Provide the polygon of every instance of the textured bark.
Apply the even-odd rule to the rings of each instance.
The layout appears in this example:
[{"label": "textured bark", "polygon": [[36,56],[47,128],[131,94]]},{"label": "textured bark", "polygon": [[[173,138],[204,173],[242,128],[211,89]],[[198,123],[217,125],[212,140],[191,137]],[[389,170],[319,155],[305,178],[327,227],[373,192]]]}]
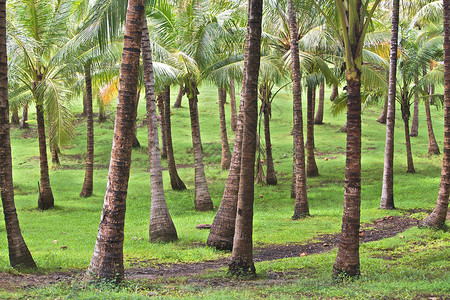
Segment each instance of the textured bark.
[{"label": "textured bark", "polygon": [[237,127],[237,119],[236,104],[235,91],[235,87],[234,80],[232,79],[230,79],[230,100],[231,114],[231,118],[230,122],[231,128],[232,131],[236,131]]},{"label": "textured bark", "polygon": [[412,155],[411,144],[409,132],[409,114],[408,117],[403,119],[404,123],[405,137],[405,141],[407,156],[407,173],[415,173],[415,172]]},{"label": "textured bark", "polygon": [[174,154],[173,147],[171,130],[170,107],[170,86],[168,86],[163,93],[164,106],[165,128],[164,127],[167,149],[167,161],[170,178],[172,190],[185,190],[186,186],[179,176],[177,171]]},{"label": "textured bark", "polygon": [[42,210],[46,210],[54,206],[54,199],[50,183],[48,164],[47,152],[45,132],[45,127],[44,114],[43,109],[41,104],[36,104],[36,114],[38,129],[39,148],[40,156],[40,183],[39,187],[38,208]]},{"label": "textured bark", "polygon": [[89,280],[120,282],[124,277],[123,254],[124,226],[127,191],[131,161],[132,139],[136,116],[135,104],[136,98],[138,79],[140,50],[142,30],[142,17],[144,13],[144,0],[129,0],[126,18],[124,42],[120,75],[119,94],[110,164],[107,185],[98,233],[94,251],[87,274]]},{"label": "textured bark", "polygon": [[52,164],[57,165],[59,166],[60,164],[59,156],[60,152],[59,146],[57,145],[52,146],[50,143],[50,150],[52,158]]},{"label": "textured bark", "polygon": [[268,100],[267,95],[267,90],[266,92],[266,96],[265,100],[262,105],[263,105],[264,121],[265,148],[266,152],[266,183],[269,185],[277,185],[277,178],[275,173],[272,152],[272,147],[270,133],[270,128],[271,108],[271,104]]},{"label": "textured bark", "polygon": [[[155,85],[152,61],[152,55],[146,19],[144,15],[143,19],[142,42],[142,55],[144,74],[145,93],[147,114],[148,134],[148,141],[150,168],[151,194],[151,206],[149,228],[149,239],[152,241],[160,241],[167,242],[177,240],[177,233],[166,203],[163,185],[163,179],[159,147],[158,132],[155,97]],[[159,112],[164,116],[164,108]]]},{"label": "textured bark", "polygon": [[347,133],[348,125],[347,121],[338,131],[343,133]]},{"label": "textured bark", "polygon": [[[439,147],[436,141],[433,129],[431,117],[430,107],[430,103],[426,98],[424,102],[425,107],[426,117],[427,128],[428,136],[428,153],[430,154],[434,154],[438,155],[440,154]],[[434,93],[434,88],[431,84],[429,91],[430,95]]]},{"label": "textured bark", "polygon": [[297,24],[296,15],[293,4],[293,0],[288,0],[289,19],[290,41],[291,43],[290,47],[292,62],[291,68],[293,85],[293,153],[293,158],[294,164],[293,168],[294,174],[293,179],[294,181],[291,190],[291,197],[294,192],[295,202],[294,213],[292,218],[297,219],[309,215],[309,206],[307,196],[306,174],[305,161],[305,152],[304,145],[303,126],[301,90],[301,72],[300,67],[297,34]]},{"label": "textured bark", "polygon": [[13,177],[10,136],[9,111],[7,65],[6,30],[6,0],[0,0],[0,174],[1,194],[6,233],[7,235],[10,265],[14,268],[35,268],[36,265],[22,236],[16,211],[14,199]]},{"label": "textured bark", "polygon": [[439,228],[443,228],[446,220],[448,209],[450,190],[450,0],[443,0],[444,26],[444,126],[444,133],[443,163],[442,165],[440,186],[436,205],[431,214],[420,223],[421,226],[425,226]]},{"label": "textured bark", "polygon": [[161,93],[157,98],[157,105],[160,117],[159,120],[160,120],[161,142],[161,158],[167,159],[167,143],[166,145],[167,140],[166,135],[166,131],[163,129],[166,128],[166,120],[165,120],[163,96]]},{"label": "textured bark", "polygon": [[[132,148],[138,148],[141,146],[139,141],[137,137],[137,129],[136,124],[133,131],[132,144]],[[140,97],[140,89],[138,89],[138,90],[135,97],[135,112],[137,115],[137,111]]]},{"label": "textured bark", "polygon": [[28,104],[25,104],[23,108],[23,111],[21,119],[19,126],[20,129],[24,129],[29,128],[28,119]]},{"label": "textured bark", "polygon": [[395,117],[395,109],[397,66],[398,33],[399,13],[399,0],[393,0],[391,39],[390,59],[389,80],[389,88],[388,103],[386,125],[386,134],[385,151],[383,175],[382,192],[379,209],[395,209],[393,191],[393,171],[394,149],[394,139]]},{"label": "textured bark", "polygon": [[387,115],[388,101],[388,96],[385,96],[385,99],[382,112],[381,111],[379,118],[378,116],[377,122],[382,123],[380,124],[385,124],[386,122]]},{"label": "textured bark", "polygon": [[103,104],[101,104],[99,105],[98,118],[98,123],[102,123],[106,121],[105,107]]},{"label": "textured bark", "polygon": [[93,176],[94,154],[94,129],[93,116],[92,93],[92,85],[91,78],[90,65],[85,66],[85,74],[86,96],[86,104],[85,106],[86,110],[87,132],[87,146],[86,159],[85,176],[83,186],[81,191],[80,196],[85,197],[91,197],[93,190]]},{"label": "textured bark", "polygon": [[338,89],[338,85],[333,85],[331,94],[330,95],[330,101],[334,101],[335,99],[338,95],[339,94]]},{"label": "textured bark", "polygon": [[[416,137],[418,136],[419,120],[419,95],[418,90],[416,90],[414,95],[413,114],[412,122],[411,126],[410,135],[412,137]],[[415,83],[416,85],[418,80],[418,79],[416,74]]]},{"label": "textured bark", "polygon": [[221,88],[218,89],[219,103],[219,115],[220,125],[221,137],[222,151],[221,164],[222,170],[227,170],[230,168],[231,158],[231,154],[230,152],[228,140],[226,127],[225,110],[226,94],[226,90]]},{"label": "textured bark", "polygon": [[182,83],[181,85],[180,83],[179,90],[176,101],[174,104],[174,108],[179,108],[181,107],[182,99],[183,95],[185,95],[185,89]]},{"label": "textured bark", "polygon": [[306,143],[307,155],[307,164],[306,171],[307,177],[315,177],[319,175],[314,153],[314,88],[308,84],[307,91],[307,139]]},{"label": "textured bark", "polygon": [[198,92],[195,80],[191,78],[186,84],[186,91],[189,101],[189,105],[191,125],[191,129],[193,148],[194,157],[195,179],[195,209],[198,211],[205,211],[213,209],[213,204],[209,192],[203,162],[203,153],[200,132],[198,110],[198,100],[197,96]]},{"label": "textured bark", "polygon": [[20,121],[20,119],[18,113],[18,108],[15,108],[13,111],[11,118],[11,124],[14,125],[19,125]]},{"label": "textured bark", "polygon": [[253,247],[252,242],[253,209],[254,193],[254,173],[255,159],[257,131],[258,101],[258,80],[260,61],[261,27],[262,17],[262,0],[249,0],[248,5],[248,19],[245,58],[247,62],[247,67],[243,75],[245,79],[243,80],[244,112],[241,168],[234,239],[233,247],[229,269],[230,273],[236,275],[251,275],[256,272],[254,264],[252,251]]},{"label": "textured bark", "polygon": [[319,100],[317,109],[316,114],[314,120],[314,124],[318,125],[322,125],[323,123],[324,105],[324,101],[325,85],[323,81],[321,81],[319,87]]}]

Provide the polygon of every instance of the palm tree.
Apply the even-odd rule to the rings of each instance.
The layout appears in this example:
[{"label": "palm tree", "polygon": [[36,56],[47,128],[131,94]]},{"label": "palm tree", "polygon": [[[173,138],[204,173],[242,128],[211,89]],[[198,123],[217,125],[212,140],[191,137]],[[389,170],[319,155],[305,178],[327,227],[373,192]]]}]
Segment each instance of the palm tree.
[{"label": "palm tree", "polygon": [[[154,82],[151,49],[147,24],[146,17],[143,15],[142,46],[142,52],[144,72],[145,93],[147,104],[148,143],[149,151],[151,186],[151,206],[149,232],[149,237],[151,241],[173,241],[177,239],[177,233],[167,207],[164,194],[162,170],[160,158],[156,112],[155,95],[155,86]],[[164,114],[163,109],[161,114]]]},{"label": "palm tree", "polygon": [[399,0],[393,0],[391,39],[390,61],[389,76],[389,92],[387,108],[386,127],[386,140],[383,176],[382,196],[381,197],[380,208],[385,209],[395,209],[393,195],[393,167],[394,145],[395,110],[395,106],[397,75],[397,60],[398,38],[399,10]]},{"label": "palm tree", "polygon": [[443,161],[441,175],[441,181],[439,189],[439,193],[436,205],[432,213],[419,224],[422,226],[426,226],[440,228],[444,226],[447,215],[450,190],[450,109],[450,1],[444,0],[443,3],[444,27],[444,99],[445,113],[444,111],[445,119],[445,131]]},{"label": "palm tree", "polygon": [[262,15],[262,0],[248,0],[248,12],[247,39],[246,39],[244,76],[242,89],[244,98],[244,116],[243,129],[242,152],[237,209],[233,247],[229,269],[230,274],[241,275],[254,274],[255,270],[252,251],[252,234],[253,212],[254,190],[254,174],[256,143],[257,114],[258,102],[258,80],[260,60],[261,31]]},{"label": "palm tree", "polygon": [[35,268],[36,265],[22,236],[16,211],[14,200],[14,194],[12,170],[12,164],[10,138],[9,109],[8,93],[7,60],[6,33],[6,1],[1,0],[0,5],[0,78],[0,87],[0,173],[1,195],[7,235],[10,264],[13,268]]},{"label": "palm tree", "polygon": [[323,123],[324,103],[325,84],[324,83],[322,80],[319,84],[319,100],[317,109],[316,114],[314,120],[314,124],[317,125],[322,125]]},{"label": "palm tree", "polygon": [[225,111],[226,93],[226,89],[222,88],[218,88],[219,102],[219,113],[220,127],[221,135],[222,151],[222,155],[221,164],[222,170],[228,170],[230,166],[231,160],[231,155],[228,142],[228,139],[226,127]]},{"label": "palm tree", "polygon": [[120,76],[119,98],[115,124],[114,135],[108,179],[103,209],[93,256],[87,272],[87,278],[94,280],[110,280],[114,282],[121,282],[124,277],[123,254],[124,224],[127,192],[131,158],[131,146],[135,120],[135,98],[137,93],[139,62],[144,10],[144,0],[129,0],[126,14],[125,33]]}]

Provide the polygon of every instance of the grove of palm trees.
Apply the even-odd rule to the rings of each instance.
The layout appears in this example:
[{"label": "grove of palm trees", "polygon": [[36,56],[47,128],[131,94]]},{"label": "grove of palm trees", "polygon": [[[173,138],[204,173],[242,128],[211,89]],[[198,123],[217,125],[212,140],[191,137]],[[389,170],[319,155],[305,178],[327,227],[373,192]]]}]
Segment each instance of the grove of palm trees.
[{"label": "grove of palm trees", "polygon": [[12,0],[0,2],[0,178],[4,231],[0,230],[0,297],[7,299],[87,298],[91,299],[192,298],[223,299],[289,298],[300,299],[445,299],[450,296],[450,235],[448,230],[450,183],[450,1],[260,0],[159,0],[155,1],[133,0]]}]

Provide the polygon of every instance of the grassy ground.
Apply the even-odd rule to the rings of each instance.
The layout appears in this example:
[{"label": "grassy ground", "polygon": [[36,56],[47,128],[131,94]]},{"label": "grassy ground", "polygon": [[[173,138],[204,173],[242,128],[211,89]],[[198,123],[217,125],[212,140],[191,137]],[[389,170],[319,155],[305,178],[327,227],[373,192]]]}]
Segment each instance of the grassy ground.
[{"label": "grassy ground", "polygon": [[[246,298],[264,297],[275,298],[383,298],[417,298],[431,296],[450,297],[450,262],[449,232],[413,228],[404,233],[402,238],[397,237],[362,245],[361,251],[362,279],[352,282],[334,283],[330,277],[336,250],[329,253],[256,264],[259,280],[241,281],[227,278],[225,270],[203,275],[197,280],[182,278],[157,282],[129,282],[120,288],[83,286],[77,283],[49,285],[43,288],[10,292],[4,291],[0,298],[15,297],[55,298],[59,297],[90,298],[136,298],[154,295],[171,297]],[[50,174],[56,208],[43,212],[37,210],[37,182],[39,178],[38,144],[35,123],[31,122],[31,131],[12,130],[13,163],[16,204],[23,234],[39,268],[37,272],[63,271],[87,268],[93,252],[106,183],[113,130],[113,107],[108,121],[95,127],[95,152],[94,197],[79,198],[84,176],[85,134],[86,128],[83,119],[79,122],[73,142],[62,149],[61,166],[52,168]],[[315,127],[316,158],[320,177],[308,179],[311,218],[292,222],[293,200],[289,198],[292,172],[292,95],[287,92],[278,95],[272,106],[272,123],[273,152],[279,184],[275,186],[257,185],[255,191],[254,240],[255,245],[298,243],[306,242],[320,234],[335,233],[340,230],[342,211],[346,135],[336,131],[345,123],[345,114],[333,118],[325,109],[324,125]],[[194,212],[194,172],[187,101],[183,99],[183,107],[173,111],[172,122],[175,155],[181,177],[189,188],[186,192],[171,191],[168,173],[164,170],[164,182],[167,203],[179,235],[179,241],[167,244],[154,244],[147,242],[150,206],[150,191],[146,126],[138,128],[137,135],[142,147],[133,151],[133,161],[128,193],[124,251],[126,267],[137,260],[159,263],[196,262],[227,257],[230,253],[224,253],[202,246],[209,232],[195,229],[198,223],[211,223],[215,212]],[[372,106],[363,111],[362,172],[362,222],[368,222],[388,215],[402,215],[408,208],[433,209],[437,197],[440,175],[441,156],[428,156],[427,151],[427,137],[424,110],[421,105],[419,136],[412,139],[414,161],[417,173],[407,175],[403,123],[397,110],[394,179],[395,204],[398,210],[386,212],[378,209],[380,199],[385,137],[385,127],[375,121],[382,106]],[[214,206],[219,207],[227,172],[220,169],[221,152],[217,96],[216,88],[204,86],[199,95],[200,124],[205,155],[205,169]],[[4,224],[1,220],[0,232],[0,272],[17,273],[9,267]],[[433,124],[441,152],[443,144],[443,111],[432,108]],[[142,98],[138,115],[138,125],[145,118],[145,106]],[[235,134],[228,128],[231,143]],[[172,99],[176,96],[173,88]]]}]

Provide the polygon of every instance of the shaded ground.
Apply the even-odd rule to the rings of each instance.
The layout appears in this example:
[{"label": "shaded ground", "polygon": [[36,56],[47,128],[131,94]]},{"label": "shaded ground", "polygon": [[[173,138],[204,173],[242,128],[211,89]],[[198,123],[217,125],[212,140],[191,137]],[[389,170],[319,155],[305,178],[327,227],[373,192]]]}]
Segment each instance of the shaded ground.
[{"label": "shaded ground", "polygon": [[[222,259],[220,260],[209,261],[188,264],[184,263],[178,264],[155,264],[152,262],[142,262],[133,263],[131,268],[127,269],[125,273],[127,279],[150,279],[178,277],[184,277],[200,274],[209,270],[215,270],[227,265],[229,259]],[[284,258],[302,256],[326,252],[336,247],[339,241],[339,234],[334,235],[322,235],[311,241],[305,244],[275,245],[263,245],[254,249],[254,262],[277,260]],[[10,291],[37,286],[51,285],[63,281],[70,281],[82,277],[82,271],[55,272],[50,274],[22,274],[0,273],[0,290],[6,290]],[[394,236],[399,233],[404,231],[417,224],[417,220],[408,216],[418,211],[410,211],[403,216],[387,216],[370,223],[362,225],[360,234],[361,242],[366,242],[375,241]],[[274,275],[275,279],[280,276]]]}]

